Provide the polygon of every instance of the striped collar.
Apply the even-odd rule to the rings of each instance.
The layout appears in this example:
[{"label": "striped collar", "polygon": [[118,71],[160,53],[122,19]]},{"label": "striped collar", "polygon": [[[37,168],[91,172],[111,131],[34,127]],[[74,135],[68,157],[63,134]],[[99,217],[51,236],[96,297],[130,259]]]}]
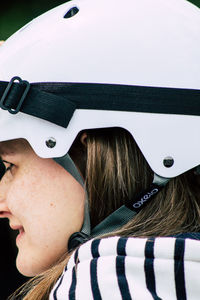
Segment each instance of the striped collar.
[{"label": "striped collar", "polygon": [[101,300],[119,300],[142,300],[159,299],[168,300],[198,300],[200,293],[200,287],[198,275],[200,272],[200,242],[196,236],[188,234],[188,238],[178,237],[140,238],[126,238],[114,237],[102,239],[95,239],[88,242],[81,246],[71,257],[68,264],[59,280],[53,290],[50,297],[51,300],[62,300],[66,299],[75,300]]}]

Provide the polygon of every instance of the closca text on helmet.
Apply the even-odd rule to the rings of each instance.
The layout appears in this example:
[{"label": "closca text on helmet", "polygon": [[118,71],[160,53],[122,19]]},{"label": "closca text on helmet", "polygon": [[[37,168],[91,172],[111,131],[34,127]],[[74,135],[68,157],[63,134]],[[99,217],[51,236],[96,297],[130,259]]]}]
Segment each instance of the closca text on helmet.
[{"label": "closca text on helmet", "polygon": [[37,154],[45,158],[50,157],[54,158],[64,156],[68,151],[76,136],[81,130],[94,128],[119,127],[127,129],[133,136],[147,161],[155,174],[167,178],[175,177],[200,164],[200,142],[199,138],[200,118],[200,9],[185,0],[128,0],[124,2],[117,0],[73,0],[57,7],[30,22],[6,41],[0,49],[0,106],[0,141],[21,138],[27,139]]}]

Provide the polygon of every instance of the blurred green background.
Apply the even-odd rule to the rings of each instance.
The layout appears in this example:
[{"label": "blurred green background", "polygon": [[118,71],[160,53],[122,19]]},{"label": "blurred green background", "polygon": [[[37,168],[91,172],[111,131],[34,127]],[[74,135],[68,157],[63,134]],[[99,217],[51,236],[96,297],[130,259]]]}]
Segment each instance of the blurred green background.
[{"label": "blurred green background", "polygon": [[66,0],[12,0],[8,0],[6,1],[1,1],[0,8],[0,40],[4,40],[8,38],[12,34],[24,25],[34,18],[45,12],[50,9],[55,7],[68,1]]},{"label": "blurred green background", "polygon": [[[1,15],[0,20],[0,40],[5,40],[13,33],[34,18],[38,16],[42,13],[54,7],[68,1],[64,0],[27,0],[9,0],[5,1],[1,1],[0,8]],[[200,0],[189,0],[194,4],[200,7]]]}]

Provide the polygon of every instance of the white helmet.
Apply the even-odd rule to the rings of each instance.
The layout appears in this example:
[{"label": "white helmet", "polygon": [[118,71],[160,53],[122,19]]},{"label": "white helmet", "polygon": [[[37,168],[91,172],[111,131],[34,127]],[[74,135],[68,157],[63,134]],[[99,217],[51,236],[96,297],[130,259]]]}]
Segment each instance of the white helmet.
[{"label": "white helmet", "polygon": [[[0,141],[18,138],[26,138],[40,157],[59,157],[65,155],[79,131],[84,129],[122,126],[131,133],[152,169],[158,175],[169,178],[176,176],[200,164],[200,142],[199,138],[200,120],[200,9],[185,0],[128,0],[124,3],[120,0],[73,0],[57,7],[30,22],[6,41],[0,49],[0,94],[1,98],[0,121]],[[13,80],[7,88],[8,82],[16,76]]]}]

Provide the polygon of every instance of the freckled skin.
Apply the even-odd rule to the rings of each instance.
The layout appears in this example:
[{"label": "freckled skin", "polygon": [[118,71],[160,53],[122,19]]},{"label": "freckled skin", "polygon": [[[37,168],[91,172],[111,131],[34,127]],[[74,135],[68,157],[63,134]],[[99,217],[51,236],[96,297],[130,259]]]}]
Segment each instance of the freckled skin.
[{"label": "freckled skin", "polygon": [[78,182],[63,168],[51,159],[42,159],[36,155],[28,143],[24,140],[16,140],[12,141],[0,143],[0,154],[3,159],[14,164],[13,168],[5,174],[0,183],[0,216],[9,218],[10,225],[23,225],[24,233],[17,242],[18,252],[16,264],[20,272],[27,276],[33,276],[47,269],[61,257],[67,250],[67,246],[68,240],[72,233],[80,230],[83,222],[84,208],[84,190]]}]

